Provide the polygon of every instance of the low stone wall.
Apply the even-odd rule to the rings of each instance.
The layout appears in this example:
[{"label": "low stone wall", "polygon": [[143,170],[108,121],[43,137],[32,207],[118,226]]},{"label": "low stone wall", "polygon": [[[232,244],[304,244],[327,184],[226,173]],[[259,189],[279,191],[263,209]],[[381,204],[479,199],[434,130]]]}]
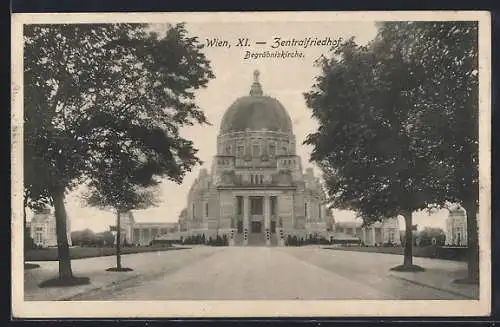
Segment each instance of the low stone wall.
[{"label": "low stone wall", "polygon": [[[448,260],[463,261],[467,261],[467,248],[463,247],[443,247],[437,246],[417,247],[413,246],[413,257],[421,257],[439,259]],[[404,251],[404,247],[369,247],[347,246],[345,247],[341,246],[336,247],[326,247],[324,248],[339,250],[350,251],[365,252],[382,253],[399,255],[403,255]]]}]

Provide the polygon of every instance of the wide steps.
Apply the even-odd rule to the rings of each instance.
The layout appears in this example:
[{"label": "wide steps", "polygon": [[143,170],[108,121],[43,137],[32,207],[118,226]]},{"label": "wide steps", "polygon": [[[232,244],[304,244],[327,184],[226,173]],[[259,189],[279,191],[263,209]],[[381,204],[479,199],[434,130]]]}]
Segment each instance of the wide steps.
[{"label": "wide steps", "polygon": [[[249,233],[248,236],[248,242],[247,246],[266,246],[266,242],[265,233]],[[242,233],[240,234],[235,234],[234,237],[234,242],[235,246],[243,246],[243,235]],[[278,246],[278,235],[276,234],[271,234],[271,242],[270,246]]]},{"label": "wide steps", "polygon": [[264,233],[249,233],[248,236],[248,246],[265,246],[266,244],[265,236]]},{"label": "wide steps", "polygon": [[235,233],[234,236],[234,244],[238,246],[244,245],[243,244],[243,234],[241,234]]}]

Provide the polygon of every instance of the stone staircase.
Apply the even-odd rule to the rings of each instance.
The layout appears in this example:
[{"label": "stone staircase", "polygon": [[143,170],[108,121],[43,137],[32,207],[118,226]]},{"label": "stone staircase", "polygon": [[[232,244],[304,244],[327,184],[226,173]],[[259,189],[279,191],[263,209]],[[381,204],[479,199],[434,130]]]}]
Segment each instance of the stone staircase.
[{"label": "stone staircase", "polygon": [[265,246],[266,244],[265,234],[263,233],[249,233],[248,236],[248,246]]},{"label": "stone staircase", "polygon": [[235,246],[242,246],[243,244],[243,234],[241,233],[235,233],[234,236]]},{"label": "stone staircase", "polygon": [[[249,233],[248,236],[248,245],[246,246],[266,246],[266,242],[265,233]],[[241,234],[236,233],[234,236],[235,246],[243,246],[243,236],[242,232]],[[277,246],[278,244],[278,234],[271,234],[271,246]]]},{"label": "stone staircase", "polygon": [[278,238],[280,236],[275,233],[272,233],[271,236],[271,246],[278,246]]}]

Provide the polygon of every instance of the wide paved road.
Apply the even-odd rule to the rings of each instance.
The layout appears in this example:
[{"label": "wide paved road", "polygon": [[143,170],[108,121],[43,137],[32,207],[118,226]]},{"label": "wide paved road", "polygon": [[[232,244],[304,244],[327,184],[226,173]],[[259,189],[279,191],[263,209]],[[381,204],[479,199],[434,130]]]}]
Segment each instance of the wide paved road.
[{"label": "wide paved road", "polygon": [[[131,278],[101,290],[95,290],[71,298],[71,300],[265,300],[286,300],[301,299],[310,300],[343,299],[467,299],[462,296],[445,291],[417,284],[392,276],[389,272],[389,268],[401,263],[403,257],[396,255],[344,251],[323,249],[318,247],[282,248],[250,247],[233,247],[215,248],[201,247],[187,250],[169,251],[156,254],[146,253],[123,256],[123,264],[135,269],[136,278]],[[438,270],[442,267],[449,269],[462,269],[464,264],[457,262],[445,262],[438,260],[416,258],[414,262]],[[97,258],[112,262],[112,258]],[[101,262],[99,269],[103,267]]]}]

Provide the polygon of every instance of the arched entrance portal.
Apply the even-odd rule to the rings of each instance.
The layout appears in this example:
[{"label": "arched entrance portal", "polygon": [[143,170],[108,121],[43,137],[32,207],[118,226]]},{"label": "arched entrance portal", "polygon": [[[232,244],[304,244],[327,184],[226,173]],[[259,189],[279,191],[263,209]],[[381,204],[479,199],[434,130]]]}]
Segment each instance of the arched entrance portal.
[{"label": "arched entrance portal", "polygon": [[263,228],[264,202],[262,196],[250,196],[250,211],[251,221],[250,232],[254,234],[259,234],[263,232]]},{"label": "arched entrance portal", "polygon": [[232,225],[235,230],[235,244],[250,245],[277,245],[277,233],[282,224],[278,218],[278,196],[267,191],[254,191],[252,192],[239,192],[234,194],[235,198],[235,218]]}]

